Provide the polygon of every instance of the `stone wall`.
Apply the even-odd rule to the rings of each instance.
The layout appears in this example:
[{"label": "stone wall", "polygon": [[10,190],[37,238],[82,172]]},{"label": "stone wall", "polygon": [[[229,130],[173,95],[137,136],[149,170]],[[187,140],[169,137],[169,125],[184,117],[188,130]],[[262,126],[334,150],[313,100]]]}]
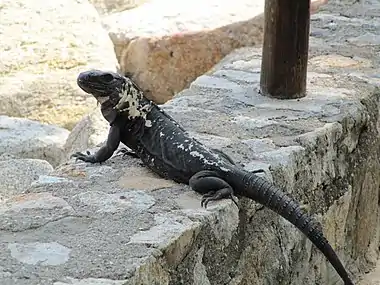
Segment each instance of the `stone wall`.
[{"label": "stone wall", "polygon": [[[115,154],[111,159],[98,166],[70,160],[54,168],[44,160],[8,159],[3,153],[0,194],[0,285],[60,285],[183,284],[206,285],[227,284],[231,285],[274,284],[342,284],[334,270],[304,236],[282,218],[252,201],[244,198],[239,199],[239,209],[229,200],[211,203],[207,210],[200,208],[200,196],[186,186],[159,178],[140,165],[139,160]],[[358,284],[377,284],[359,281],[365,273],[373,269],[379,254],[380,127],[379,54],[379,5],[367,0],[369,6],[359,18],[360,6],[355,5],[341,13],[344,3],[329,6],[329,11],[312,17],[307,97],[301,99],[282,101],[261,96],[258,91],[262,50],[251,48],[239,49],[226,57],[213,69],[193,82],[190,86],[162,107],[193,135],[208,146],[221,149],[247,170],[265,169],[265,177],[301,202],[302,207],[320,220],[326,235]],[[66,148],[86,139],[82,131],[97,124],[88,117],[77,129],[77,137],[71,137]]]},{"label": "stone wall", "polygon": [[[379,193],[380,187],[379,90],[359,79],[336,73],[332,75],[323,72],[320,66],[310,65],[308,95],[304,99],[285,101],[269,99],[257,94],[261,52],[253,49],[241,49],[230,55],[209,74],[198,78],[189,89],[164,106],[185,128],[213,136],[213,140],[223,141],[221,149],[236,159],[248,169],[254,165],[261,166],[267,164],[272,172],[274,183],[283,187],[294,197],[303,203],[305,208],[312,213],[319,215],[326,235],[351,272],[356,278],[373,267],[378,257],[379,241]],[[206,225],[203,234],[199,234],[192,252],[185,259],[178,278],[184,278],[189,269],[197,267],[195,257],[200,249],[204,250],[203,261],[210,284],[221,284],[230,278],[232,284],[334,284],[339,279],[321,254],[292,227],[267,209],[258,208],[254,202],[243,200],[243,205],[239,215],[238,226],[227,246],[222,242],[218,244],[209,229],[216,225]],[[191,284],[193,275],[189,275],[185,284]],[[179,279],[170,284],[178,284]]]},{"label": "stone wall", "polygon": [[[27,276],[29,284],[50,284],[54,285],[75,284],[193,284],[200,285],[229,284],[339,284],[340,280],[331,266],[303,235],[290,224],[269,210],[245,198],[239,199],[239,209],[229,200],[211,203],[207,210],[200,208],[200,196],[186,186],[159,178],[140,165],[139,160],[116,155],[102,165],[92,165],[72,160],[43,175],[22,193],[16,191],[0,208],[3,220],[0,224],[0,247],[4,284],[24,284],[22,280]],[[264,169],[266,177],[301,202],[302,207],[322,222],[324,232],[356,281],[375,266],[379,251],[379,198],[380,172],[379,129],[380,91],[364,80],[364,72],[360,78],[337,72],[330,74],[319,65],[315,56],[308,73],[308,96],[301,99],[284,101],[264,97],[257,93],[261,51],[252,48],[238,50],[225,58],[215,70],[198,78],[191,86],[162,107],[176,119],[199,140],[211,147],[221,149],[247,170]],[[341,65],[346,57],[338,57]]]}]

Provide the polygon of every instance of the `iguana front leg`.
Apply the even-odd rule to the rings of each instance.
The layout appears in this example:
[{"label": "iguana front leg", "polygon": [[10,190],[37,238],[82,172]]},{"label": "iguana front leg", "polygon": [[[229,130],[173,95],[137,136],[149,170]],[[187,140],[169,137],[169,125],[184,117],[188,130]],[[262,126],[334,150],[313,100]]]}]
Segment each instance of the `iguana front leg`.
[{"label": "iguana front leg", "polygon": [[207,206],[210,201],[214,201],[226,198],[231,199],[238,207],[238,205],[233,195],[233,190],[231,186],[225,181],[219,177],[218,177],[216,173],[212,171],[204,170],[206,171],[201,171],[195,174],[190,178],[189,183],[190,187],[195,191],[203,195],[201,202],[201,206],[207,208]]},{"label": "iguana front leg", "polygon": [[118,147],[120,143],[120,132],[119,128],[115,126],[111,126],[108,136],[106,144],[102,147],[94,154],[93,155],[88,152],[86,154],[79,152],[74,153],[71,157],[75,157],[77,159],[87,162],[94,163],[99,162],[103,162],[110,158],[116,150]]}]

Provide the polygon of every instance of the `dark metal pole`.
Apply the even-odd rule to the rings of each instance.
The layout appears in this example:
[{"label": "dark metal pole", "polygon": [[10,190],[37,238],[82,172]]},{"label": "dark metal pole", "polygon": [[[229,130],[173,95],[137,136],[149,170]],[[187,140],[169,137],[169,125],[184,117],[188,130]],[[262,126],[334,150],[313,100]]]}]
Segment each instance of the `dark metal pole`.
[{"label": "dark metal pole", "polygon": [[310,0],[266,0],[264,16],[265,20],[264,29],[264,36],[260,84],[262,95],[283,99],[290,99],[304,97],[306,94],[306,84],[309,38],[310,10]]}]

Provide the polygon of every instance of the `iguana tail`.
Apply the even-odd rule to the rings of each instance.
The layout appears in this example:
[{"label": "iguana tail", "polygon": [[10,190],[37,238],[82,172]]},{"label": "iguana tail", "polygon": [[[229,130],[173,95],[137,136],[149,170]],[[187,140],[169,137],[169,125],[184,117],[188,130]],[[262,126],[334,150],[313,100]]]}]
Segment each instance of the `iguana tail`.
[{"label": "iguana tail", "polygon": [[280,215],[290,222],[295,226],[312,241],[312,242],[325,256],[335,269],[344,282],[345,285],[354,285],[348,274],[337,255],[324,236],[319,223],[315,221],[308,215],[304,213],[296,201],[288,196],[277,187],[266,180],[254,174],[243,171],[244,172],[239,173],[239,180],[243,182],[243,191],[240,191],[242,187],[236,187],[237,192],[244,196],[256,201],[272,210]]}]

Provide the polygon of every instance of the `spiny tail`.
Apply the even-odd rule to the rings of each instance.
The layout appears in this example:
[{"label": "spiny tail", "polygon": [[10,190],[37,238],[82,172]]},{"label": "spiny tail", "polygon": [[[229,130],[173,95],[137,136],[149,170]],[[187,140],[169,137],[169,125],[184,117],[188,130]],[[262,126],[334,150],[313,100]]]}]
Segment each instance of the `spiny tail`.
[{"label": "spiny tail", "polygon": [[248,173],[242,173],[243,177],[242,178],[244,185],[244,191],[241,192],[242,196],[250,198],[269,208],[283,217],[295,226],[312,241],[312,242],[325,256],[332,265],[343,280],[345,285],[354,285],[347,272],[336,254],[324,236],[319,224],[312,220],[310,216],[303,212],[297,202],[288,196],[277,187],[266,180],[254,174]]}]

